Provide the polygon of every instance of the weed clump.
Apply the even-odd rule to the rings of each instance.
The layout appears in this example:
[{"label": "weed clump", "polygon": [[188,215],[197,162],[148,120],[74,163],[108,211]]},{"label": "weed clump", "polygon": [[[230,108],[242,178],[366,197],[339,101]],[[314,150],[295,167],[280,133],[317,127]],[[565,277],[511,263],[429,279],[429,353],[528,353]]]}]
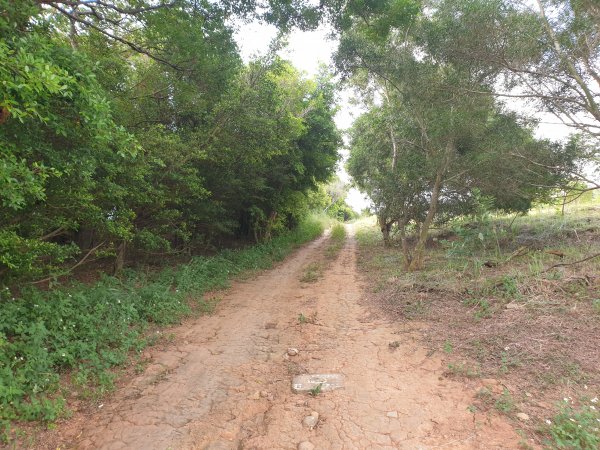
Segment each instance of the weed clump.
[{"label": "weed clump", "polygon": [[600,447],[600,413],[596,404],[587,404],[578,409],[568,405],[561,406],[559,413],[551,420],[547,420],[547,432],[552,438],[554,446],[558,448],[592,450]]}]

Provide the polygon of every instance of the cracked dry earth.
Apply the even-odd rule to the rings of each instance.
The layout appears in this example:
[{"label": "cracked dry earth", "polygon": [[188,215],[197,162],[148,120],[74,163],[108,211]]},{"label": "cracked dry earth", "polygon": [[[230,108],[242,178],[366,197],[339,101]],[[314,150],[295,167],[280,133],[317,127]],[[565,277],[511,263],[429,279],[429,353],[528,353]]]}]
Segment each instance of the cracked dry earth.
[{"label": "cracked dry earth", "polygon": [[[349,227],[349,235],[339,256],[330,263],[319,281],[309,284],[299,282],[306,264],[323,259],[328,237],[323,237],[302,248],[277,267],[249,281],[237,282],[225,295],[215,314],[174,329],[177,345],[168,351],[151,350],[152,362],[144,373],[134,378],[107,400],[100,411],[85,419],[85,423],[62,448],[99,449],[295,449],[301,441],[309,441],[318,449],[479,449],[518,448],[519,437],[501,416],[475,416],[467,410],[476,392],[461,383],[443,378],[443,363],[419,344],[413,332],[398,333],[399,326],[371,318],[359,302],[364,295],[356,265],[356,242]],[[345,388],[314,396],[292,393],[291,378],[298,373],[341,373],[345,378]],[[302,426],[302,420],[312,411],[319,412],[319,422],[312,431]],[[297,323],[300,311],[307,317],[317,311],[316,323]],[[299,348],[299,356],[285,357],[287,347]],[[388,343],[399,340],[399,348],[391,349]]]}]

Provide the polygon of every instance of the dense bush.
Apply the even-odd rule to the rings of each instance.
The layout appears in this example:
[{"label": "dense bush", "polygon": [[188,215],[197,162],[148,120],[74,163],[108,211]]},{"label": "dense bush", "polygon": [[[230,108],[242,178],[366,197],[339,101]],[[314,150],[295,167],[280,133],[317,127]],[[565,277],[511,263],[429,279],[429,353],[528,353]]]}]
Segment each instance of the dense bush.
[{"label": "dense bush", "polygon": [[[107,14],[82,15],[94,28],[79,22],[74,31],[59,9],[62,2],[54,2],[47,8],[40,8],[40,2],[0,0],[0,249],[0,288],[66,274],[83,259],[114,258],[116,272],[126,266],[126,262],[177,253],[193,254],[220,247],[233,239],[263,241],[295,226],[308,213],[308,193],[333,174],[341,139],[334,123],[334,89],[326,74],[309,80],[273,53],[244,65],[241,59],[226,18],[229,2],[200,2],[193,11],[186,7],[187,2],[176,2],[169,7],[144,9],[139,1],[134,8],[95,5]],[[133,34],[121,29],[125,38],[140,41],[133,47],[97,31],[115,24],[102,19],[125,14],[119,24],[140,24]],[[211,9],[203,16],[197,8]],[[87,7],[82,4],[63,9]],[[245,7],[235,12],[251,12]]]}]

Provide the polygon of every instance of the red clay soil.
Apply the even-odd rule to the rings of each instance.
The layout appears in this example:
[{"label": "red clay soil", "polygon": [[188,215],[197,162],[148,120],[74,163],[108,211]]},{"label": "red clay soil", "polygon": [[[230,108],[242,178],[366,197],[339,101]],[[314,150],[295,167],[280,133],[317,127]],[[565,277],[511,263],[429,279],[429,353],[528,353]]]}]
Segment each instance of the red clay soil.
[{"label": "red clay soil", "polygon": [[[473,414],[467,409],[474,401],[476,387],[443,377],[444,368],[440,360],[418,342],[418,330],[399,333],[399,326],[371,316],[359,303],[364,294],[356,263],[356,243],[349,228],[349,236],[337,259],[331,262],[320,280],[311,284],[300,282],[305,266],[317,260],[322,260],[327,238],[323,237],[300,250],[276,268],[248,281],[238,282],[226,293],[215,313],[174,329],[174,344],[171,348],[150,350],[151,363],[142,374],[133,377],[92,414],[79,413],[52,433],[52,448],[107,449],[295,449],[306,440],[319,449],[485,449],[518,448],[520,439],[504,416]],[[345,388],[315,395],[292,393],[291,378],[298,373],[341,373],[345,378]],[[309,429],[302,422],[314,410],[320,415],[316,427]],[[300,313],[308,318],[317,316],[314,323],[297,321]],[[287,356],[288,347],[298,348],[298,356]],[[306,442],[301,448],[314,448]]]}]

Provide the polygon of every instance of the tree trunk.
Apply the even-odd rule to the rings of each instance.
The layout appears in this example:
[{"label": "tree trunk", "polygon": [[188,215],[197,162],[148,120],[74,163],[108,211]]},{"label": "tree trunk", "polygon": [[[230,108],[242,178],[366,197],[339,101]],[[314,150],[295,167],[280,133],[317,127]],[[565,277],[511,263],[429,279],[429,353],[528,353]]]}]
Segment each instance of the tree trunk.
[{"label": "tree trunk", "polygon": [[410,270],[420,270],[423,266],[424,251],[428,237],[428,232],[433,222],[437,209],[443,174],[446,169],[438,170],[432,191],[430,204],[427,215],[421,227],[417,243],[414,251],[413,258],[409,267]]},{"label": "tree trunk", "polygon": [[265,236],[264,240],[267,241],[271,240],[271,238],[272,230],[275,224],[278,215],[276,211],[274,211],[270,214],[266,227]]},{"label": "tree trunk", "polygon": [[404,259],[404,268],[407,269],[410,267],[412,260],[412,256],[411,251],[406,235],[406,219],[398,221],[399,232],[401,237],[401,241]]},{"label": "tree trunk", "polygon": [[116,274],[120,273],[123,269],[125,260],[126,246],[126,241],[123,240],[119,245],[117,251],[117,253],[114,265],[114,274]]},{"label": "tree trunk", "polygon": [[378,217],[378,221],[383,236],[384,244],[387,247],[391,246],[390,245],[390,237],[391,223],[388,223],[386,219],[383,215],[379,215]]}]

